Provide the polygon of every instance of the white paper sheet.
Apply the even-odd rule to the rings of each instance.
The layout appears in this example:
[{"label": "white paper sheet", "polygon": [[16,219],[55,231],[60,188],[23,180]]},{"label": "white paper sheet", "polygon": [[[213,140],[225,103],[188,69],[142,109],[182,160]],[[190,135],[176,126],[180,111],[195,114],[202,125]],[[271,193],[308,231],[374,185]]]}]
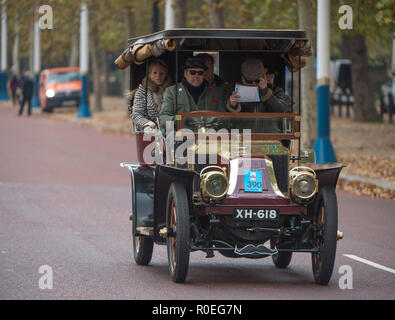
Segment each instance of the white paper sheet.
[{"label": "white paper sheet", "polygon": [[260,100],[259,94],[258,87],[249,86],[245,86],[240,84],[236,84],[235,89],[235,90],[240,97],[239,103],[240,102],[259,102]]}]

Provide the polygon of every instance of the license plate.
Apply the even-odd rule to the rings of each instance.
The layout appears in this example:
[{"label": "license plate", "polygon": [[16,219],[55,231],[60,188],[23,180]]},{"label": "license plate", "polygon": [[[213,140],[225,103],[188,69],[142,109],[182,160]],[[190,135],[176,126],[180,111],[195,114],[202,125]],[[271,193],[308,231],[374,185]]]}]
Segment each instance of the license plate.
[{"label": "license plate", "polygon": [[246,220],[266,220],[271,221],[278,220],[279,216],[279,211],[278,209],[266,208],[234,208],[233,211],[233,216],[235,219]]},{"label": "license plate", "polygon": [[65,106],[76,106],[77,104],[77,102],[73,100],[66,100],[65,102],[64,100],[62,104]]}]

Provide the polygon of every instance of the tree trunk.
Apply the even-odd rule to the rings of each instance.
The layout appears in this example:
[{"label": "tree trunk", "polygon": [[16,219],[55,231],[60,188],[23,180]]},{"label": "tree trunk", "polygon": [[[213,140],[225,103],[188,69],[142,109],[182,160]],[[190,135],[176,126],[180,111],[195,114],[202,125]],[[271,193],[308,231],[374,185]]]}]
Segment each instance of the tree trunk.
[{"label": "tree trunk", "polygon": [[208,0],[208,4],[210,9],[209,17],[210,23],[210,27],[213,28],[224,28],[225,26],[223,14],[223,5],[222,0]]},{"label": "tree trunk", "polygon": [[12,65],[13,72],[15,72],[16,76],[19,77],[20,75],[19,55],[20,41],[19,23],[18,18],[18,14],[15,19],[15,33],[13,49],[12,56],[13,60]]},{"label": "tree trunk", "polygon": [[[135,22],[135,12],[133,7],[131,6],[126,6],[124,12],[124,18],[126,37],[127,39],[131,37],[133,37],[135,28],[134,20]],[[130,90],[130,70],[131,66],[122,71],[122,81],[123,95],[125,99],[125,111],[126,117],[129,117],[129,109],[128,111],[129,103],[129,99],[128,94]]]},{"label": "tree trunk", "polygon": [[103,81],[101,81],[102,91],[103,95],[109,95],[109,72],[108,68],[109,64],[107,60],[107,52],[106,48],[101,48],[99,56],[100,56],[101,74],[104,75]]},{"label": "tree trunk", "polygon": [[79,36],[76,32],[72,37],[71,51],[69,61],[69,66],[72,67],[76,67],[78,66],[78,62],[79,48],[78,50],[79,42]]},{"label": "tree trunk", "polygon": [[186,27],[187,4],[187,0],[166,0],[166,24],[165,28],[167,29],[176,28],[181,28]]},{"label": "tree trunk", "polygon": [[[316,76],[314,58],[314,53],[312,56],[306,58],[306,66],[301,70],[302,86],[301,92],[302,98],[302,111],[301,134],[302,138],[301,144],[302,148],[310,149],[313,148],[317,133],[317,105],[316,82]],[[313,45],[314,33],[314,23],[313,0],[298,0],[299,29],[306,31],[308,37]]]},{"label": "tree trunk", "polygon": [[353,108],[355,121],[366,121],[379,122],[381,121],[380,116],[375,107],[374,95],[369,74],[368,59],[368,55],[364,36],[360,34],[355,34],[351,35],[342,35],[342,41],[344,50],[343,55],[352,61],[352,81],[354,101],[354,106]]},{"label": "tree trunk", "polygon": [[92,27],[90,36],[91,44],[91,54],[93,71],[93,75],[94,107],[94,111],[103,111],[102,104],[102,98],[100,78],[100,66],[98,54],[98,35],[97,26],[94,24]]}]

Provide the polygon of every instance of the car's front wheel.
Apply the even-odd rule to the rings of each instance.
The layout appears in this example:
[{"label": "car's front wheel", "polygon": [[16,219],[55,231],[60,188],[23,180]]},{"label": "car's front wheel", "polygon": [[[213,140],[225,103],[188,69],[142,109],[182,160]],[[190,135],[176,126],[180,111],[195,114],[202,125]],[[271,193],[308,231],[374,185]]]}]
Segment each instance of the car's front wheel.
[{"label": "car's front wheel", "polygon": [[317,209],[314,215],[314,223],[316,227],[316,231],[314,233],[314,239],[318,252],[312,254],[312,266],[314,279],[317,284],[323,285],[327,285],[331,277],[333,271],[336,253],[337,237],[337,231],[338,217],[336,193],[334,188],[329,186],[325,186],[320,189]]},{"label": "car's front wheel", "polygon": [[189,205],[186,191],[183,185],[174,182],[170,187],[167,199],[167,212],[166,210],[168,235],[167,236],[167,249],[169,266],[169,270],[173,281],[177,283],[181,283],[185,281],[188,272],[190,251],[190,230],[189,209]]}]

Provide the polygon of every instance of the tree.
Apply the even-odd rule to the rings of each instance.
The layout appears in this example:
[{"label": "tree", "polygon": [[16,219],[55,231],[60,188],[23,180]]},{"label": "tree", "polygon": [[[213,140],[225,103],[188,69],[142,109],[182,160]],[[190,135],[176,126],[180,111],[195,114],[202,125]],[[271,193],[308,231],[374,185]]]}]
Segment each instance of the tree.
[{"label": "tree", "polygon": [[[90,53],[92,61],[93,74],[94,98],[94,111],[103,111],[102,102],[102,88],[100,80],[100,69],[101,71],[99,60],[99,37],[97,23],[91,23],[89,39],[90,41]],[[97,9],[96,5],[92,4],[89,9],[90,13],[90,16],[94,16]]]},{"label": "tree", "polygon": [[[352,75],[354,102],[354,111],[355,119],[359,121],[373,121],[377,122],[381,121],[380,116],[375,107],[374,94],[372,88],[369,70],[369,55],[367,43],[371,43],[371,48],[379,41],[386,38],[391,39],[391,32],[394,27],[394,21],[389,17],[393,16],[394,0],[365,1],[354,0],[347,3],[352,9],[352,19],[353,17],[352,29],[341,30],[337,24],[337,19],[333,19],[336,23],[334,27],[335,32],[340,36],[342,45],[341,49],[343,57],[351,60],[352,64]],[[334,14],[339,17],[338,10],[343,1],[334,1],[332,10],[336,10]],[[375,51],[380,50],[375,48]]]},{"label": "tree", "polygon": [[[316,76],[314,64],[314,53],[312,56],[306,58],[306,66],[301,70],[302,86],[301,90],[302,92],[302,121],[301,125],[302,137],[302,148],[313,148],[317,133],[317,107],[316,80]],[[307,36],[312,43],[314,38],[314,8],[312,0],[298,0],[299,28],[306,31]]]},{"label": "tree", "polygon": [[210,27],[213,28],[224,28],[225,26],[224,18],[223,13],[223,8],[225,3],[221,0],[207,0],[210,14],[209,12]]}]

